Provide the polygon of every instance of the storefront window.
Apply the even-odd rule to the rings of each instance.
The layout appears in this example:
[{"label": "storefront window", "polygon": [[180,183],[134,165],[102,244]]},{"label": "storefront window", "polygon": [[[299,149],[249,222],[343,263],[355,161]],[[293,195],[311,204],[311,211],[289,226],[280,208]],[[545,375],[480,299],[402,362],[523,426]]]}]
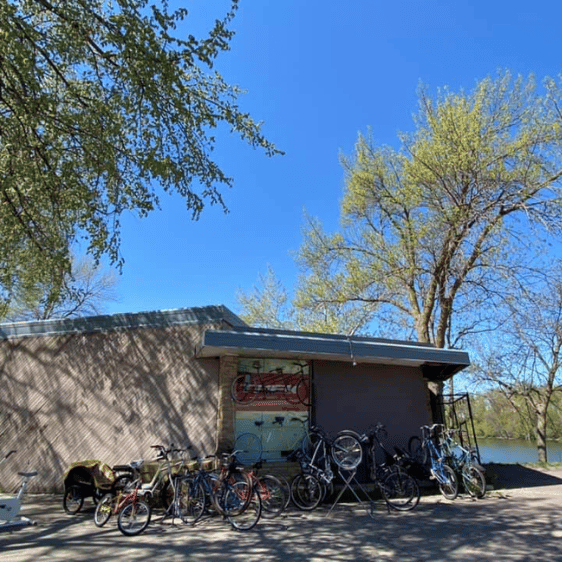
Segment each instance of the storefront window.
[{"label": "storefront window", "polygon": [[240,358],[238,365],[238,377],[232,382],[231,394],[235,407],[236,449],[243,450],[239,457],[242,462],[251,463],[259,460],[278,461],[286,461],[291,452],[299,446],[308,428],[310,401],[310,366],[308,362],[279,359],[263,359]]}]

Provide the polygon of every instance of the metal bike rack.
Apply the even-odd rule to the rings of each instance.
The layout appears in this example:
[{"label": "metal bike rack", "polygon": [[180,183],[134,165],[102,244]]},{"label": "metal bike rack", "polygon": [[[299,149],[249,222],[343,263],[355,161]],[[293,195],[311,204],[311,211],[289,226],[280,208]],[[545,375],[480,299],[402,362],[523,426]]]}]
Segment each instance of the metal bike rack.
[{"label": "metal bike rack", "polygon": [[[376,505],[364,488],[356,478],[357,468],[350,471],[342,471],[342,469],[338,467],[338,473],[341,479],[344,483],[344,485],[340,491],[330,509],[326,514],[326,518],[331,513],[341,498],[346,489],[349,489],[355,497],[360,505],[366,509],[368,515],[372,518],[374,518],[376,514]],[[358,494],[356,488],[359,488],[367,499],[367,502],[361,499]],[[347,478],[342,472],[347,473]],[[391,509],[387,506],[389,513]]]}]

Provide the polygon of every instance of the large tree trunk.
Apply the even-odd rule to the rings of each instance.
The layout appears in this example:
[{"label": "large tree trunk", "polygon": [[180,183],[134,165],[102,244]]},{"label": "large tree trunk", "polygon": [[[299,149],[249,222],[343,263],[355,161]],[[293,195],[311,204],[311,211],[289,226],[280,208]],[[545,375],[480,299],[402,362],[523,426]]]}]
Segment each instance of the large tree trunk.
[{"label": "large tree trunk", "polygon": [[546,428],[547,416],[547,404],[541,403],[536,408],[537,421],[536,426],[536,437],[538,460],[541,463],[547,463],[547,449],[546,438],[547,432]]},{"label": "large tree trunk", "polygon": [[430,396],[430,402],[432,418],[432,423],[444,423],[444,413],[442,397],[443,397],[443,383],[436,381],[428,381],[427,384]]}]

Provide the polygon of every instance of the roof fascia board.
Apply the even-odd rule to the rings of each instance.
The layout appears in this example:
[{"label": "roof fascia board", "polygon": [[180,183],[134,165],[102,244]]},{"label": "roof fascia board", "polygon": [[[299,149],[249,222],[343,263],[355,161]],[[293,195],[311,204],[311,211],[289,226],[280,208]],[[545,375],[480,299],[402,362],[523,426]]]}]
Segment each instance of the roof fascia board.
[{"label": "roof fascia board", "polygon": [[40,321],[21,322],[0,324],[0,340],[3,339],[76,333],[89,333],[142,328],[158,328],[179,325],[191,325],[195,324],[206,325],[217,325],[221,327],[225,324],[233,328],[241,328],[247,325],[224,305],[201,307],[109,315]]},{"label": "roof fascia board", "polygon": [[468,353],[458,350],[449,350],[408,342],[394,342],[390,340],[380,340],[365,338],[312,334],[293,332],[246,330],[223,331],[207,330],[199,352],[200,356],[212,356],[219,351],[242,352],[247,353],[253,351],[297,354],[310,356],[343,357],[353,361],[369,361],[398,362],[405,364],[420,365],[429,363],[453,365],[461,369],[470,365]]}]

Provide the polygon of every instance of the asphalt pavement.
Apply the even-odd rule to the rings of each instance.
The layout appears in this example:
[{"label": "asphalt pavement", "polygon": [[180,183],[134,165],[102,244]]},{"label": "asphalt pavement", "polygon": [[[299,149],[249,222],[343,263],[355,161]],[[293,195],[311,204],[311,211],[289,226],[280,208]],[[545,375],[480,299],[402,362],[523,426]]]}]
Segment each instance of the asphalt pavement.
[{"label": "asphalt pavement", "polygon": [[496,466],[490,470],[494,488],[481,501],[462,494],[452,502],[434,493],[424,495],[414,512],[390,512],[381,504],[372,518],[359,503],[339,503],[331,509],[329,505],[310,513],[292,509],[273,520],[261,520],[253,530],[245,532],[236,531],[218,517],[208,517],[193,527],[169,521],[159,522],[157,513],[145,533],[135,537],[125,537],[118,531],[114,517],[102,528],[95,527],[93,520],[94,505],[89,499],[81,512],[73,516],[64,513],[60,495],[28,495],[21,513],[37,521],[38,525],[0,534],[0,562],[70,561],[76,562],[117,560],[123,562],[154,560],[202,562],[218,561],[271,562],[326,562],[368,562],[515,561],[562,561],[562,467],[549,470]]}]

